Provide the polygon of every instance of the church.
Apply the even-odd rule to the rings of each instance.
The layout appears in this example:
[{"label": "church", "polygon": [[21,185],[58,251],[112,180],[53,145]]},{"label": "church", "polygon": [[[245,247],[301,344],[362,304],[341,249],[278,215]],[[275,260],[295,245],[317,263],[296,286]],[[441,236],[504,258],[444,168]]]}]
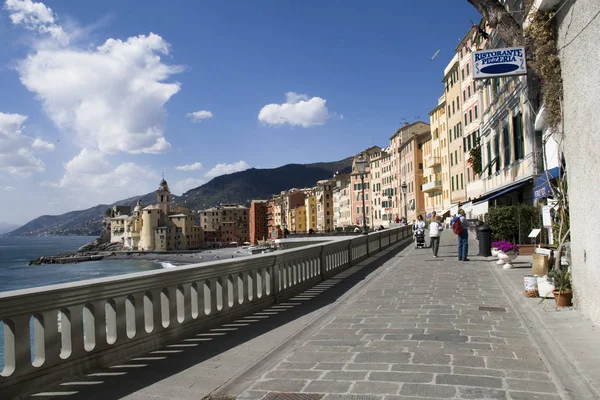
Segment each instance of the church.
[{"label": "church", "polygon": [[193,214],[188,208],[180,206],[171,207],[171,195],[168,183],[162,178],[157,191],[157,204],[144,206],[138,201],[131,215],[119,215],[110,219],[111,227],[111,242],[116,243],[121,242],[124,249],[144,251],[161,251],[198,249],[203,247],[203,238],[202,229],[195,222]]}]

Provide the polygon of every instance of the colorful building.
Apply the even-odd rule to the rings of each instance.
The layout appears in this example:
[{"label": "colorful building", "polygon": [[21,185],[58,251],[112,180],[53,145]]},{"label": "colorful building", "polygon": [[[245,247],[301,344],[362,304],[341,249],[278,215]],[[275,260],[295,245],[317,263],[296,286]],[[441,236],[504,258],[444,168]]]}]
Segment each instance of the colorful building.
[{"label": "colorful building", "polygon": [[315,196],[316,194],[316,209],[317,231],[322,232],[332,232],[334,227],[333,214],[333,190],[334,182],[332,178],[328,180],[322,180],[317,182]]},{"label": "colorful building", "polygon": [[371,176],[370,169],[370,160],[373,155],[381,152],[381,148],[378,146],[373,146],[354,156],[351,174],[352,178],[351,182],[352,186],[352,202],[351,206],[352,216],[352,223],[357,226],[362,227],[363,225],[363,213],[362,209],[363,201],[362,193],[361,178],[356,166],[356,162],[359,156],[364,155],[366,162],[366,170],[363,175],[364,183],[364,192],[365,218],[367,227],[371,227],[372,223],[371,212],[372,208],[369,200]]},{"label": "colorful building", "polygon": [[352,196],[351,181],[351,174],[339,174],[334,177],[333,198],[334,210],[333,214],[334,220],[334,227],[336,230],[345,228],[353,225],[352,222],[352,211],[351,200]]}]

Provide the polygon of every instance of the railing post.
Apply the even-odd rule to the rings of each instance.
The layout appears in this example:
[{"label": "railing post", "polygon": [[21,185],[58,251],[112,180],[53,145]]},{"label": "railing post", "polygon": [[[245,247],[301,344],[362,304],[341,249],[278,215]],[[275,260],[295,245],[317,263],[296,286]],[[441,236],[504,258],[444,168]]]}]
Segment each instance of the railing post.
[{"label": "railing post", "polygon": [[348,267],[351,267],[352,265],[352,239],[350,239],[348,243],[348,250],[347,248],[348,256]]},{"label": "railing post", "polygon": [[324,281],[327,279],[327,271],[326,273],[327,266],[327,262],[326,255],[324,250],[324,246],[321,246],[320,255],[320,261],[321,269],[320,267],[321,280]]},{"label": "railing post", "polygon": [[272,272],[271,275],[271,294],[274,298],[276,304],[278,301],[277,297],[280,290],[281,278],[280,273],[280,269],[277,263],[277,256],[274,256],[273,261],[273,263],[271,267]]}]

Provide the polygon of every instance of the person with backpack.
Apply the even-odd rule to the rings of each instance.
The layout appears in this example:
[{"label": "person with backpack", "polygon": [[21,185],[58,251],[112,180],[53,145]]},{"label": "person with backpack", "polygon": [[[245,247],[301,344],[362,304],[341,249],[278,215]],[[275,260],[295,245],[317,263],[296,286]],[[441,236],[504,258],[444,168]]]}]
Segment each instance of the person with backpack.
[{"label": "person with backpack", "polygon": [[453,232],[458,236],[458,261],[470,261],[468,258],[468,223],[465,216],[465,212],[463,209],[459,209],[457,214],[452,220],[451,224]]}]

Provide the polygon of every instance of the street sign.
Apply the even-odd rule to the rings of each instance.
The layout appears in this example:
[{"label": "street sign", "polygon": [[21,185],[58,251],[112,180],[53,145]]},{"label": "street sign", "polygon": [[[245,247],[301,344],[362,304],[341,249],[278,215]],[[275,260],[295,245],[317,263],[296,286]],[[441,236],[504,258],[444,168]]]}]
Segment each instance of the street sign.
[{"label": "street sign", "polygon": [[472,56],[473,62],[473,79],[483,79],[494,78],[517,75],[527,75],[525,51],[524,47],[514,47],[508,48],[491,49],[473,52]]}]

